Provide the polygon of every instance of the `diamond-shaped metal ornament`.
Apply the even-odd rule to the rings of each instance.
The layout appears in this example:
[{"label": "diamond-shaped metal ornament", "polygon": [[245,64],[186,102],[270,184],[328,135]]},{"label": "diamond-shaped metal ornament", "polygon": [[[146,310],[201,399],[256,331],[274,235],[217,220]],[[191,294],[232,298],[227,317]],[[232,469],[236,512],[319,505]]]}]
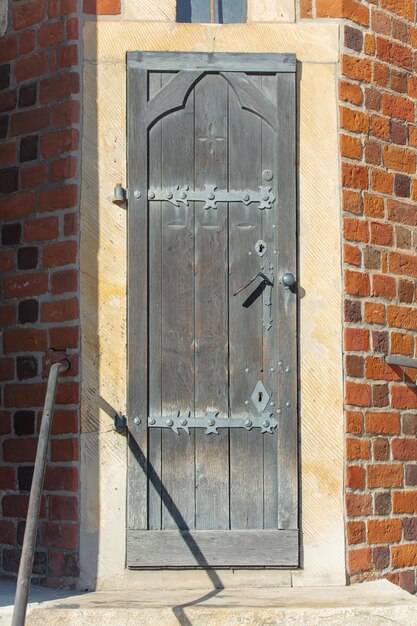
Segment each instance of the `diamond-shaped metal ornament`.
[{"label": "diamond-shaped metal ornament", "polygon": [[259,380],[257,383],[251,396],[252,401],[256,409],[261,414],[265,409],[269,401],[270,397],[263,383]]}]

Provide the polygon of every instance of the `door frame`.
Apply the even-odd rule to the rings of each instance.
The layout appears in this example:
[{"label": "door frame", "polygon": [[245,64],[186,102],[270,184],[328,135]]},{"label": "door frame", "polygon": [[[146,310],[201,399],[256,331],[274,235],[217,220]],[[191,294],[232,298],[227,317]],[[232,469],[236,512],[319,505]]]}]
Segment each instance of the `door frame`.
[{"label": "door frame", "polygon": [[[133,117],[128,126],[128,303],[128,492],[127,539],[128,545],[137,547],[131,559],[128,553],[127,563],[129,567],[153,567],[155,543],[151,541],[154,533],[165,537],[166,545],[177,543],[179,551],[187,543],[192,559],[184,558],[183,567],[206,567],[197,561],[194,544],[205,553],[213,539],[213,532],[220,541],[219,531],[147,531],[148,471],[147,463],[148,369],[148,237],[142,234],[148,232],[147,187],[147,158],[137,158],[137,154],[148,155],[148,127],[152,119],[143,115]],[[282,74],[278,103],[277,161],[281,164],[277,167],[278,211],[281,226],[278,230],[278,242],[281,278],[285,272],[295,272],[297,266],[296,213],[296,60],[294,55],[270,54],[132,52],[127,54],[128,94],[135,93],[137,98],[136,107],[144,112],[147,108],[147,90],[142,88],[146,70],[174,71],[187,70],[249,72],[270,72]],[[279,288],[277,292],[277,307],[280,324],[284,325],[287,332],[280,334],[278,369],[278,394],[283,400],[278,427],[278,452],[280,460],[280,477],[278,487],[278,531],[262,530],[258,534],[280,533],[285,549],[279,560],[282,567],[298,567],[298,433],[297,382],[297,298],[294,290]],[[267,542],[263,551],[263,566],[276,566],[277,553],[268,558],[269,548]],[[242,542],[255,540],[254,531],[232,531],[239,534]],[[240,566],[252,566],[260,563],[247,561]],[[221,563],[212,562],[211,566],[220,567]],[[224,531],[226,544],[229,531]],[[181,107],[181,99],[173,105]],[[142,552],[139,564],[137,556]]]}]

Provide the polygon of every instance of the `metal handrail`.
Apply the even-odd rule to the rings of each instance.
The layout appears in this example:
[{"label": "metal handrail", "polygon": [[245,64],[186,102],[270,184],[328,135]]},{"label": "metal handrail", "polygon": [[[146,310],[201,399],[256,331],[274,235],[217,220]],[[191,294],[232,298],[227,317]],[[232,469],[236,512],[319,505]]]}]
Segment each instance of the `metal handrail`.
[{"label": "metal handrail", "polygon": [[385,362],[391,365],[396,366],[406,367],[413,368],[417,368],[417,359],[402,356],[392,355],[387,355],[385,358]]},{"label": "metal handrail", "polygon": [[21,557],[19,567],[15,600],[11,626],[24,626],[26,615],[36,543],[38,525],[49,441],[58,378],[59,374],[69,370],[70,364],[68,360],[64,360],[51,366],[48,379],[38,443],[28,509]]}]

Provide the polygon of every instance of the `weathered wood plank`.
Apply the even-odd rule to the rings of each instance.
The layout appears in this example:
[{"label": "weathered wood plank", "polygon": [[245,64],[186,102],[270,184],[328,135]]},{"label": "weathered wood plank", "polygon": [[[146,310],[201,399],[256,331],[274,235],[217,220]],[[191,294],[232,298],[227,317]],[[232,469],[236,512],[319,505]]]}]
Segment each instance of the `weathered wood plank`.
[{"label": "weathered wood plank", "polygon": [[213,71],[270,72],[296,72],[296,58],[295,54],[243,53],[217,53],[193,52],[182,54],[175,52],[128,52],[127,57],[128,67],[161,71],[178,71],[186,69]]},{"label": "weathered wood plank", "polygon": [[262,92],[257,84],[258,80],[241,73],[230,72],[224,73],[222,73],[231,86],[237,97],[242,108],[256,114],[265,120],[272,128],[276,129],[277,124],[276,115],[276,106]]},{"label": "weathered wood plank", "polygon": [[[297,382],[297,301],[296,289],[291,290],[280,284],[277,290],[279,327],[278,359],[283,365],[279,367],[278,390],[282,411],[279,422],[278,442],[279,474],[278,519],[279,528],[294,529],[298,527],[298,449]],[[278,117],[279,130],[277,136],[278,182],[278,242],[280,277],[286,272],[291,272],[296,276],[296,150],[295,134],[296,110],[295,75],[278,75],[277,83]]]},{"label": "weathered wood plank", "polygon": [[168,531],[137,531],[131,530],[127,532],[128,562],[128,567],[159,567],[170,566],[183,567],[232,566],[250,567],[256,566],[271,567],[275,566],[298,567],[298,531],[280,530],[245,531],[241,530],[229,531],[225,530],[209,531],[198,530],[190,532]]},{"label": "weathered wood plank", "polygon": [[[260,270],[260,259],[254,248],[256,241],[261,238],[261,212],[253,204],[246,206],[242,203],[229,203],[229,261],[230,283],[229,293],[230,397],[231,416],[251,416],[256,410],[250,398],[258,380],[262,379],[262,293],[248,306],[243,306],[249,295],[255,291],[255,285],[233,297],[239,287]],[[263,528],[263,436],[259,431],[234,429],[230,433],[230,513],[232,529]],[[261,119],[252,113],[242,110],[233,89],[229,88],[229,188],[238,189],[256,188],[261,178]]]},{"label": "weathered wood plank", "polygon": [[[228,268],[227,203],[219,203],[216,209],[205,210],[203,203],[195,202],[195,406],[196,414],[202,415],[207,411],[219,411],[219,417],[228,418]],[[195,87],[195,188],[204,188],[204,184],[214,184],[221,188],[227,188],[227,105],[228,91],[226,81],[218,75],[206,75]],[[219,435],[207,435],[198,429],[195,433],[196,455],[195,463],[196,481],[196,528],[215,529],[229,528],[229,486],[228,431],[220,430]]]},{"label": "weathered wood plank", "polygon": [[[206,0],[177,0],[176,19],[177,22],[196,23],[209,23],[211,18],[210,11],[210,2]],[[214,21],[217,23],[242,23],[246,21],[246,10],[247,0],[216,0],[214,8]]]},{"label": "weathered wood plank", "polygon": [[166,81],[162,89],[148,102],[147,111],[147,125],[149,127],[160,117],[176,110],[183,108],[190,90],[198,78],[203,73],[200,71],[185,70],[178,72],[171,80]]},{"label": "weathered wood plank", "polygon": [[[162,413],[168,417],[178,410],[182,412],[190,410],[194,415],[194,226],[193,205],[176,207],[165,201],[162,210]],[[162,473],[164,489],[171,499],[163,497],[162,528],[194,528],[195,509],[194,504],[194,434],[187,435],[183,430],[179,435],[170,430],[162,429]],[[184,109],[173,113],[162,119],[162,184],[167,187],[192,183],[194,176],[194,94],[190,95]]]},{"label": "weathered wood plank", "polygon": [[[148,221],[146,193],[136,200],[133,193],[137,189],[145,189],[147,184],[147,159],[138,159],[137,154],[147,154],[148,144],[145,117],[147,93],[146,71],[128,70],[128,156],[129,160],[128,199],[129,204],[128,219],[128,403],[129,450],[128,457],[128,528],[147,529],[147,482],[146,469],[147,447],[147,424],[148,402],[147,392],[148,378],[148,363],[147,342],[142,340],[148,333],[147,317],[147,269],[148,265],[147,236]],[[134,422],[136,416],[142,421],[138,426]]]},{"label": "weathered wood plank", "polygon": [[[154,203],[148,208],[149,216],[149,266],[153,269],[149,274],[149,310],[153,312],[149,317],[149,415],[161,415],[162,409],[161,384],[161,325],[162,303],[161,285],[162,265],[162,203]],[[161,496],[160,489],[162,477],[162,458],[161,453],[162,435],[160,429],[150,429],[148,433],[148,462],[153,471],[148,485],[148,524],[150,529],[161,529]],[[162,125],[160,121],[149,130],[149,185],[157,187],[162,186]],[[148,77],[149,91],[149,99],[154,98],[168,78],[160,73],[150,73]]]}]

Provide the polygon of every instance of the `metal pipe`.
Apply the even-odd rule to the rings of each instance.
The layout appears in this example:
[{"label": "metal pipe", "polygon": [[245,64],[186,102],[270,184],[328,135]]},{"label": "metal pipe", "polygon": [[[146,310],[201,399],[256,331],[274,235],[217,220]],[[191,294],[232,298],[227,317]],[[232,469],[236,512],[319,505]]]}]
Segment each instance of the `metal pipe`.
[{"label": "metal pipe", "polygon": [[417,359],[408,358],[408,357],[392,355],[385,356],[385,362],[391,365],[405,367],[413,368],[417,368]]},{"label": "metal pipe", "polygon": [[210,21],[211,23],[215,23],[215,0],[210,0]]},{"label": "metal pipe", "polygon": [[36,542],[39,517],[49,441],[57,383],[59,374],[70,369],[70,363],[66,359],[61,362],[53,364],[50,369],[47,386],[40,430],[29,501],[22,551],[19,568],[13,614],[11,626],[24,626],[26,614]]}]

